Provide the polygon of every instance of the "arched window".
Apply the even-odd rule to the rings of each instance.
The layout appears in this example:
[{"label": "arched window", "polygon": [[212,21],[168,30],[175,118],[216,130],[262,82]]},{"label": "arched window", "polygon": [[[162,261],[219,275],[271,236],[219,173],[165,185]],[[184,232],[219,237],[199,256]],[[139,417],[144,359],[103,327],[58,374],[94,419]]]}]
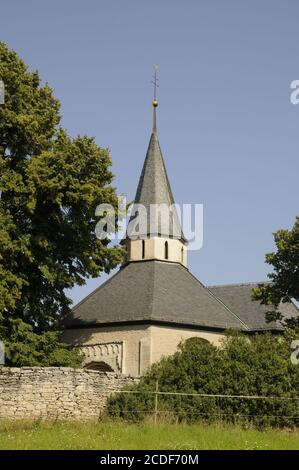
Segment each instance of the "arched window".
[{"label": "arched window", "polygon": [[169,254],[168,251],[168,243],[166,240],[165,245],[165,257],[164,255],[165,259],[168,259]]},{"label": "arched window", "polygon": [[185,340],[185,344],[204,344],[210,344],[210,343],[207,339],[199,337],[191,337]]},{"label": "arched window", "polygon": [[142,240],[142,259],[146,258],[145,257],[145,240]]},{"label": "arched window", "polygon": [[108,364],[102,361],[98,362],[93,361],[85,365],[84,369],[96,370],[104,372],[113,372],[113,368]]},{"label": "arched window", "polygon": [[183,265],[184,261],[184,250],[182,246],[181,251],[181,262]]}]

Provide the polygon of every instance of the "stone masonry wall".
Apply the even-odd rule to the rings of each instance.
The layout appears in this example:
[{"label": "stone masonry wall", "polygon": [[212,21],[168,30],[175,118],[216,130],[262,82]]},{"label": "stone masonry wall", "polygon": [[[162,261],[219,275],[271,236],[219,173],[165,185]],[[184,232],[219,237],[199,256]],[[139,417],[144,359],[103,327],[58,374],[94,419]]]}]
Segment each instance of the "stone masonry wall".
[{"label": "stone masonry wall", "polygon": [[6,367],[0,367],[0,419],[52,419],[67,420],[71,419],[86,420],[98,419],[105,405],[108,396],[121,389],[126,385],[135,383],[139,379],[110,372],[106,373],[98,371],[57,367],[47,367],[43,368],[33,367],[12,368]]}]

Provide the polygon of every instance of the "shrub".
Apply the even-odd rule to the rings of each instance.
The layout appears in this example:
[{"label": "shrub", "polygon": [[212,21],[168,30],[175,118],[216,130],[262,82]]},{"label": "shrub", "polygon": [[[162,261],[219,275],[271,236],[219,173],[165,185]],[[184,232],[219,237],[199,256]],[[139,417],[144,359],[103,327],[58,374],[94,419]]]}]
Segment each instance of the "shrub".
[{"label": "shrub", "polygon": [[[255,399],[175,395],[158,395],[158,409],[161,416],[170,416],[177,421],[193,422],[198,420],[209,422],[222,420],[228,422],[238,422],[260,426],[294,426],[299,418],[298,407],[299,401],[289,399],[297,396],[299,387],[299,366],[292,364],[290,359],[291,351],[290,347],[291,339],[296,336],[296,331],[289,330],[281,337],[269,333],[257,334],[249,339],[239,332],[228,332],[220,348],[193,338],[181,344],[174,355],[163,359],[152,366],[139,383],[128,389],[137,393],[119,393],[109,399],[107,405],[107,415],[120,417],[130,421],[139,421],[154,412],[155,388],[158,380],[159,391],[177,393],[270,397],[261,399]],[[269,398],[278,397],[284,400]]]}]

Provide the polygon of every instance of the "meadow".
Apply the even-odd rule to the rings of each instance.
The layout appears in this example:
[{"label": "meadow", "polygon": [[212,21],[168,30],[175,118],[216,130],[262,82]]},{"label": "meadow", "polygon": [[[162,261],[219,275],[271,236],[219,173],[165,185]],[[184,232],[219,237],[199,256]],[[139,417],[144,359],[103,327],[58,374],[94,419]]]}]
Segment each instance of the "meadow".
[{"label": "meadow", "polygon": [[201,450],[217,449],[272,450],[299,450],[299,431],[270,429],[261,431],[254,429],[244,429],[238,426],[219,424],[212,425],[162,424],[155,425],[151,423],[129,424],[122,422],[109,422],[84,423],[60,422],[0,422],[0,450],[17,449],[60,449],[115,450]]}]

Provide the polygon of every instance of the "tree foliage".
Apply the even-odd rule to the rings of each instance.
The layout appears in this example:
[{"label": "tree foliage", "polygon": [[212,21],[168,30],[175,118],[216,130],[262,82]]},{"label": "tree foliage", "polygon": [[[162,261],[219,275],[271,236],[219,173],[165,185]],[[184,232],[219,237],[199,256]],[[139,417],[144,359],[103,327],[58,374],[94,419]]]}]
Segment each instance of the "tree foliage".
[{"label": "tree foliage", "polygon": [[274,272],[267,275],[272,282],[265,284],[259,284],[257,288],[253,289],[253,299],[260,300],[262,304],[269,305],[274,305],[275,309],[267,314],[268,321],[278,320],[290,326],[294,325],[299,325],[299,317],[291,319],[284,319],[279,309],[280,302],[288,302],[293,299],[299,302],[299,217],[297,217],[294,226],[289,230],[279,230],[274,233],[274,238],[277,249],[276,252],[266,254],[266,262],[273,267]]},{"label": "tree foliage", "polygon": [[[9,343],[7,345],[5,359],[5,365],[18,367],[27,366],[55,366],[80,367],[82,363],[82,357],[78,349],[70,349],[67,344],[62,343],[60,338],[61,332],[53,330],[38,334],[35,333],[32,326],[19,319],[13,319],[10,323]],[[4,334],[4,338],[7,336]]]},{"label": "tree foliage", "polygon": [[[110,170],[111,160],[108,149],[99,148],[93,138],[86,136],[71,138],[60,125],[60,105],[48,84],[42,84],[38,72],[30,72],[18,55],[0,42],[0,76],[5,85],[5,104],[0,107],[0,306],[1,338],[5,340],[7,351],[17,336],[20,348],[24,342],[34,347],[33,335],[48,334],[43,338],[50,338],[48,332],[56,331],[65,315],[69,312],[71,302],[65,290],[85,283],[85,277],[98,277],[102,271],[108,272],[119,263],[123,255],[122,250],[118,246],[110,247],[110,239],[100,240],[96,238],[94,216],[97,205],[104,203],[117,207],[117,193],[111,185],[113,176]],[[15,336],[16,328],[20,334]]]},{"label": "tree foliage", "polygon": [[292,426],[297,423],[293,416],[299,417],[299,401],[285,399],[298,396],[299,382],[299,365],[292,364],[290,358],[292,350],[290,348],[291,339],[299,335],[290,330],[282,337],[265,334],[255,335],[251,340],[239,333],[232,332],[228,334],[220,348],[201,341],[197,338],[192,338],[181,344],[178,351],[172,356],[163,359],[158,363],[154,364],[136,386],[129,388],[137,393],[123,393],[115,395],[109,399],[107,406],[107,414],[138,422],[154,412],[154,392],[157,380],[161,392],[182,392],[190,394],[232,395],[271,397],[283,397],[284,400],[272,399],[255,399],[167,395],[158,395],[158,409],[163,417],[170,416],[175,420],[190,422],[201,420],[208,422],[218,421],[237,422],[244,424],[252,423],[258,426],[272,425],[277,426]]}]

